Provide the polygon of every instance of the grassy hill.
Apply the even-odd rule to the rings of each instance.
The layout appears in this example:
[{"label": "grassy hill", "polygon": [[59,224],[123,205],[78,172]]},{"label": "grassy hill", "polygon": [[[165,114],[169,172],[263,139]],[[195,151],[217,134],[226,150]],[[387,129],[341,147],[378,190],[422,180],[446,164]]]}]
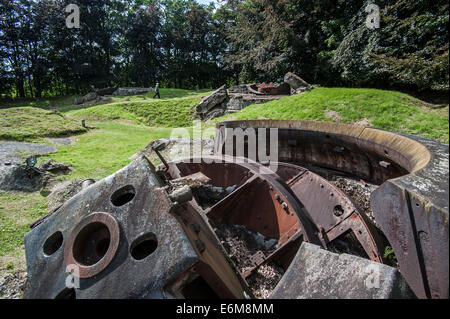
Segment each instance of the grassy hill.
[{"label": "grassy hill", "polygon": [[74,119],[69,118],[56,111],[50,111],[39,108],[26,106],[27,107],[16,107],[4,109],[0,109],[0,140],[16,140],[20,141],[25,140],[31,140],[42,137],[51,137],[69,135],[73,135],[86,132],[87,130],[81,126],[80,122]]},{"label": "grassy hill", "polygon": [[198,91],[175,89],[160,89],[161,99],[153,99],[153,92],[141,95],[126,97],[113,97],[109,103],[78,109],[74,109],[77,107],[67,108],[67,114],[74,117],[98,120],[114,120],[123,119],[135,122],[137,124],[141,124],[149,126],[176,127],[187,127],[192,126],[192,122],[195,114],[195,107],[199,102],[203,96],[207,95],[207,90]]},{"label": "grassy hill", "polygon": [[326,121],[337,121],[345,123],[353,123],[393,131],[409,133],[439,140],[448,143],[449,139],[449,126],[448,105],[441,105],[437,106],[429,104],[403,93],[392,91],[372,89],[337,88],[318,88],[304,94],[291,96],[263,104],[251,105],[237,113],[229,114],[213,120],[213,123],[228,120],[275,119],[309,120]]}]

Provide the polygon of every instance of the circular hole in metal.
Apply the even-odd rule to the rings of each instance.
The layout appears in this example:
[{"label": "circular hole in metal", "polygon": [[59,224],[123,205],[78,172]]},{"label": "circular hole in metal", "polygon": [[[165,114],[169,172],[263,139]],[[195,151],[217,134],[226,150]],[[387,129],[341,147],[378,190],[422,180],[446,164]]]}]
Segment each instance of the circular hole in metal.
[{"label": "circular hole in metal", "polygon": [[90,266],[95,264],[103,258],[108,250],[111,239],[109,230],[107,226],[100,222],[92,222],[94,223],[87,224],[78,234],[74,241],[73,248],[73,256],[76,261],[82,265],[86,266]]},{"label": "circular hole in metal", "polygon": [[333,213],[334,211],[334,215],[338,217],[343,215],[344,213],[344,211],[341,205],[336,205],[334,208]]},{"label": "circular hole in metal", "polygon": [[43,247],[43,251],[45,255],[49,256],[55,253],[62,246],[63,242],[63,236],[61,232],[57,231],[49,237],[48,238],[44,243]]},{"label": "circular hole in metal", "polygon": [[135,196],[136,192],[133,186],[131,185],[127,185],[117,190],[113,193],[111,197],[111,201],[114,206],[119,207],[124,205],[132,200]]},{"label": "circular hole in metal", "polygon": [[136,260],[141,260],[145,258],[151,254],[155,251],[158,245],[157,239],[155,234],[151,233],[147,233],[143,235],[142,235],[133,241],[130,248],[130,253],[132,257]]}]

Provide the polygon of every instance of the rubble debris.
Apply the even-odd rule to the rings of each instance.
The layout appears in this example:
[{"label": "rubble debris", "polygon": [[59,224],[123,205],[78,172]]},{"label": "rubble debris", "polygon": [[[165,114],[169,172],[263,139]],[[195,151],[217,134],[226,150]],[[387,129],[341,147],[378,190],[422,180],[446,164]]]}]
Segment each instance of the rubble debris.
[{"label": "rubble debris", "polygon": [[76,97],[74,101],[74,104],[79,105],[79,104],[83,104],[90,101],[96,100],[99,96],[96,92],[90,92],[85,95],[81,97]]},{"label": "rubble debris", "polygon": [[219,117],[225,114],[226,112],[226,110],[221,107],[216,107],[212,109],[207,113],[207,114],[202,117],[203,121],[208,121],[213,119],[217,117]]},{"label": "rubble debris", "polygon": [[338,112],[333,110],[328,110],[325,112],[325,116],[334,120],[335,121],[339,122],[343,119],[342,118]]},{"label": "rubble debris", "polygon": [[188,185],[192,187],[197,187],[202,184],[207,184],[212,181],[211,180],[210,178],[205,175],[201,172],[198,172],[193,174],[171,180],[171,184],[177,184]]},{"label": "rubble debris", "polygon": [[136,95],[145,94],[153,90],[153,88],[147,88],[127,87],[120,87],[111,94],[114,96],[127,96]]},{"label": "rubble debris", "polygon": [[116,86],[112,87],[108,87],[99,89],[92,86],[91,87],[93,91],[94,92],[101,96],[110,95],[111,95],[119,88]]},{"label": "rubble debris", "polygon": [[0,299],[22,299],[23,297],[25,287],[27,279],[27,272],[15,272],[13,273],[8,273],[0,277]]},{"label": "rubble debris", "polygon": [[267,86],[265,82],[259,85],[254,83],[237,85],[230,87],[227,92],[225,84],[206,97],[198,104],[196,109],[197,113],[201,119],[206,121],[225,114],[238,111],[249,105],[264,103],[284,97],[293,94],[297,94],[312,90],[315,86],[307,83],[293,73],[290,72],[286,74],[284,82],[276,85],[271,81]]},{"label": "rubble debris", "polygon": [[194,195],[197,201],[203,208],[210,207],[224,198],[228,195],[232,193],[237,187],[237,185],[226,187],[219,187],[209,184],[202,184],[197,187],[193,189]]},{"label": "rubble debris", "polygon": [[43,173],[38,172],[32,168],[20,164],[10,165],[0,165],[0,190],[4,190],[9,191],[13,190],[31,192],[36,191],[41,189],[45,181]]},{"label": "rubble debris", "polygon": [[239,85],[231,86],[228,90],[228,92],[229,94],[234,93],[248,93],[248,84],[243,84]]},{"label": "rubble debris", "polygon": [[291,91],[291,86],[287,83],[282,83],[278,86],[274,86],[272,82],[268,85],[270,86],[265,86],[265,83],[258,87],[255,85],[250,85],[249,88],[252,92],[256,91],[265,95],[289,95]]},{"label": "rubble debris", "polygon": [[173,202],[177,204],[181,204],[186,202],[192,200],[193,195],[190,187],[186,185],[179,188],[177,188],[172,192],[168,195],[172,201]]},{"label": "rubble debris", "polygon": [[364,118],[354,122],[353,124],[358,126],[369,127],[371,126],[370,120],[368,118]]},{"label": "rubble debris", "polygon": [[210,207],[224,198],[228,195],[232,193],[237,187],[237,185],[234,185],[226,187],[218,187],[210,184],[211,180],[212,179],[208,177],[201,172],[198,172],[193,174],[181,177],[176,179],[170,180],[170,184],[172,188],[177,189],[188,186],[191,188],[193,195],[198,203],[200,204],[203,209]]},{"label": "rubble debris", "polygon": [[64,174],[68,174],[73,170],[69,165],[62,163],[57,163],[55,160],[51,159],[39,165],[39,170],[41,171],[50,172],[50,173],[59,175]]},{"label": "rubble debris", "polygon": [[110,87],[99,89],[92,87],[92,91],[83,96],[75,98],[74,103],[75,105],[90,103],[104,103],[110,101],[110,96],[127,96],[143,94],[150,92],[152,88],[123,87],[122,88],[114,87]]},{"label": "rubble debris", "polygon": [[413,293],[399,271],[395,268],[369,260],[346,254],[336,254],[309,243],[303,242],[297,254],[283,277],[270,297],[278,299],[288,298],[303,299],[377,299],[400,298],[415,298]]},{"label": "rubble debris", "polygon": [[267,264],[264,264],[259,267],[246,279],[252,292],[256,298],[261,299],[267,299],[271,294],[282,277],[285,271],[282,267],[276,264],[276,262],[271,262]]},{"label": "rubble debris", "polygon": [[81,191],[83,181],[79,180],[73,180],[71,181],[67,181],[61,182],[55,185],[51,189],[51,193],[47,196],[48,202],[48,210],[51,211],[61,206],[65,202]]},{"label": "rubble debris", "polygon": [[305,92],[311,91],[314,87],[318,87],[316,84],[315,86],[301,87],[298,88],[298,89],[291,91],[291,93],[292,95],[301,94]]},{"label": "rubble debris", "polygon": [[276,249],[277,239],[265,237],[265,236],[255,231],[250,230],[241,225],[236,225],[226,222],[216,224],[214,229],[222,244],[235,264],[238,270],[243,274],[250,268],[256,267],[251,258],[255,253],[260,251],[267,255],[271,253]]},{"label": "rubble debris", "polygon": [[[260,254],[264,257],[269,255],[276,249],[277,239],[273,238],[269,238],[257,232],[248,229],[241,225],[236,225],[225,222],[215,225],[215,231],[224,247],[240,273],[244,274],[249,270],[257,266],[251,257],[256,254]],[[271,263],[258,265],[258,267],[250,273],[246,280],[252,292],[256,298],[267,298],[283,275],[284,269],[276,264],[276,262],[269,262]]]},{"label": "rubble debris", "polygon": [[65,174],[69,173],[71,169],[68,165],[56,162],[52,160],[48,161],[37,167],[35,167],[37,157],[41,157],[44,154],[52,153],[58,151],[54,145],[49,145],[33,143],[13,142],[0,142],[0,190],[14,190],[31,192],[39,190],[45,185],[47,185],[51,176],[55,174]]},{"label": "rubble debris", "polygon": [[233,93],[229,93],[230,98],[226,106],[225,113],[235,112],[240,110],[250,105],[255,104],[260,104],[275,100],[277,100],[287,95],[280,96],[278,95],[263,95],[249,94]]}]

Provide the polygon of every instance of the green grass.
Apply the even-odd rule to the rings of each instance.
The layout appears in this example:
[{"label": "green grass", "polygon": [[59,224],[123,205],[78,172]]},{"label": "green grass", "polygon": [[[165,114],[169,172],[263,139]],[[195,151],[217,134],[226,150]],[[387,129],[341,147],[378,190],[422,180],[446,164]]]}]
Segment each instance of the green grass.
[{"label": "green grass", "polygon": [[34,107],[30,107],[15,107],[4,109],[0,109],[0,140],[16,140],[20,141],[27,140],[32,140],[37,138],[67,135],[72,135],[86,132],[87,130],[81,126],[81,123],[77,120],[71,119],[56,111],[50,111]]},{"label": "green grass", "polygon": [[29,226],[37,219],[47,213],[47,206],[45,198],[38,192],[33,193],[5,192],[0,191],[0,256],[4,256],[13,252],[23,244],[23,236],[30,230]]},{"label": "green grass", "polygon": [[215,119],[213,123],[228,120],[275,119],[309,120],[324,121],[334,121],[325,115],[327,111],[336,111],[340,117],[342,123],[353,123],[363,119],[368,119],[371,127],[387,130],[409,133],[439,140],[448,143],[449,139],[449,128],[448,105],[440,110],[433,109],[427,104],[406,94],[393,91],[370,89],[336,88],[317,88],[309,92],[284,98],[263,104],[257,104],[249,106],[239,112],[231,114]]},{"label": "green grass", "polygon": [[[89,127],[91,121],[109,121],[124,120],[153,127],[190,127],[194,118],[195,107],[201,99],[209,91],[205,90],[198,91],[178,89],[160,89],[161,99],[153,99],[154,91],[146,94],[126,97],[112,97],[108,103],[91,106],[72,104],[74,97],[56,98],[36,100],[21,100],[13,102],[0,102],[0,140],[35,141],[42,142],[42,138],[72,135],[88,132],[81,125],[80,119],[86,119]],[[45,110],[51,106],[54,110]]]},{"label": "green grass", "polygon": [[112,97],[108,103],[88,107],[74,106],[64,106],[60,110],[66,114],[73,117],[95,120],[114,120],[123,119],[131,121],[137,124],[143,124],[149,126],[176,127],[187,127],[192,126],[192,122],[195,114],[195,107],[199,102],[203,96],[207,95],[208,91],[204,90],[197,91],[177,89],[160,89],[161,99],[153,99],[154,92],[150,92],[146,94],[126,97]]},{"label": "green grass", "polygon": [[177,98],[161,100],[150,100],[118,102],[100,105],[78,110],[68,112],[67,114],[74,117],[81,118],[99,120],[111,120],[124,119],[129,120],[138,124],[143,124],[149,126],[178,127],[185,127],[192,126],[192,120],[194,119],[195,107],[202,97],[186,97],[184,98]]},{"label": "green grass", "polygon": [[59,152],[46,156],[42,157],[38,160],[44,161],[50,158],[70,165],[74,170],[71,174],[61,176],[66,180],[92,178],[98,180],[110,175],[131,162],[129,157],[141,150],[150,142],[153,140],[165,137],[170,137],[172,129],[168,128],[156,128],[141,126],[120,122],[97,122],[93,124],[98,128],[86,134],[81,135],[77,137],[78,141],[74,145],[61,146],[57,146]]}]

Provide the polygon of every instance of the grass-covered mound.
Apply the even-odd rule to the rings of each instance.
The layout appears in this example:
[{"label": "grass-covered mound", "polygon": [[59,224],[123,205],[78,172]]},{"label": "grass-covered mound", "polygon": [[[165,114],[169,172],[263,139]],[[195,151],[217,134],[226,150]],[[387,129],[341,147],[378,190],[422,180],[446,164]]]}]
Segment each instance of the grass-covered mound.
[{"label": "grass-covered mound", "polygon": [[153,99],[154,92],[130,97],[113,97],[110,103],[74,110],[68,111],[67,115],[89,119],[104,120],[116,120],[123,119],[132,121],[138,124],[143,124],[149,126],[172,127],[187,127],[192,126],[192,122],[195,114],[195,107],[200,101],[203,96],[207,94],[203,91],[198,92],[189,90],[173,89],[160,89],[161,99]]},{"label": "grass-covered mound", "polygon": [[46,110],[34,107],[11,107],[13,108],[0,109],[0,140],[18,140],[16,141],[30,140],[43,137],[53,137],[71,135],[86,132],[86,129],[82,127],[80,121],[68,118],[59,112]]},{"label": "grass-covered mound", "polygon": [[309,92],[280,99],[263,104],[257,104],[249,106],[239,112],[227,115],[214,120],[214,122],[229,120],[274,119],[310,120],[323,121],[339,121],[345,123],[364,123],[369,126],[386,130],[410,133],[439,140],[448,143],[449,137],[449,126],[448,105],[437,109],[422,101],[400,92],[374,89],[332,88],[318,88]]}]

